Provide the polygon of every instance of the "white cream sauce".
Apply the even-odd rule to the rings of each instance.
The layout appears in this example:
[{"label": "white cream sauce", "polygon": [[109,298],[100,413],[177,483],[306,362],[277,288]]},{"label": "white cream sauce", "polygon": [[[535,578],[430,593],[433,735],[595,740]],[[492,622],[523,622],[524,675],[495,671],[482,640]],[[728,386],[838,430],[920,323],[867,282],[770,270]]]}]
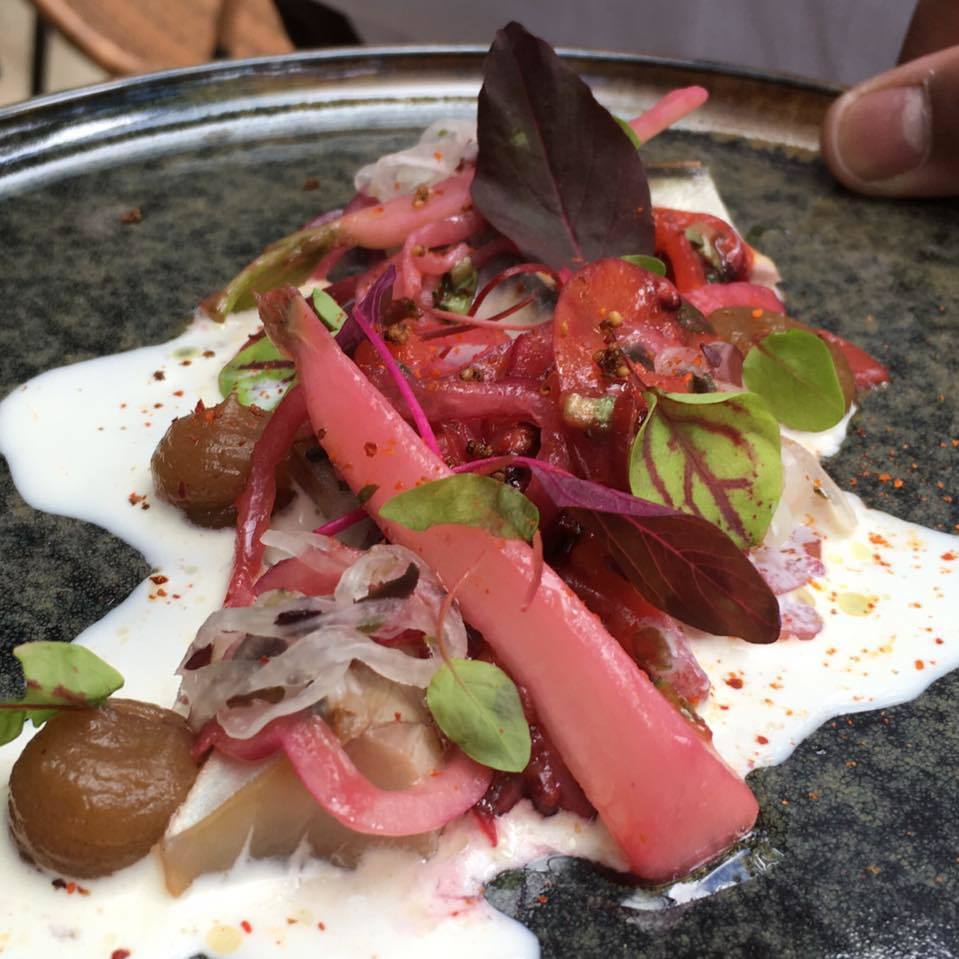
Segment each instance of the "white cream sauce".
[{"label": "white cream sauce", "polygon": [[[484,903],[481,884],[498,872],[555,852],[586,856],[622,868],[624,863],[603,829],[565,814],[544,821],[524,803],[500,821],[500,844],[493,849],[468,818],[446,830],[438,855],[426,863],[399,852],[377,852],[351,873],[308,859],[292,863],[240,863],[229,875],[204,878],[177,901],[168,896],[152,857],[110,878],[83,883],[87,893],[54,888],[50,876],[21,863],[5,828],[0,830],[0,955],[43,956],[65,949],[72,958],[106,959],[118,948],[137,958],[175,959],[202,949],[212,956],[418,956],[438,955],[524,957],[538,955],[534,936]],[[174,669],[203,619],[221,603],[232,556],[232,533],[198,530],[153,494],[148,461],[170,419],[187,413],[199,399],[217,403],[216,374],[256,325],[255,315],[241,313],[222,326],[200,319],[173,342],[51,371],[18,388],[0,407],[0,446],[23,498],[36,509],[84,519],[106,529],[141,551],[156,571],[119,606],[77,638],[125,674],[124,695],[170,705],[176,692]],[[721,638],[698,640],[695,649],[714,686],[703,712],[721,754],[739,772],[782,761],[800,740],[832,715],[906,701],[959,663],[959,605],[953,579],[959,540],[867,509],[853,497],[859,524],[853,536],[823,543],[827,575],[804,590],[827,624],[816,639],[756,646]],[[655,202],[726,214],[707,174],[658,184]],[[0,781],[5,783],[23,740],[0,748]],[[846,423],[810,444],[818,454],[837,449]],[[703,894],[677,883],[672,902]]]}]

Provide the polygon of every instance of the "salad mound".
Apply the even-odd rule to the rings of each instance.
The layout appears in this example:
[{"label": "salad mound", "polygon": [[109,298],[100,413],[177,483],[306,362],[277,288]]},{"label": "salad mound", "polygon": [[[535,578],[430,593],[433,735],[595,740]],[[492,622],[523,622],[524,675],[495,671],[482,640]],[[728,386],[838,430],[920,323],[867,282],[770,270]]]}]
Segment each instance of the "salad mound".
[{"label": "salad mound", "polygon": [[[759,254],[719,217],[653,207],[641,156],[643,143],[705,99],[699,88],[675,92],[629,123],[613,117],[545,43],[513,22],[498,33],[486,61],[477,124],[435,123],[416,145],[359,171],[354,199],[270,246],[204,306],[217,321],[255,305],[263,324],[219,375],[223,402],[174,421],[152,458],[157,493],[197,523],[236,526],[235,556],[224,608],[210,616],[182,659],[178,707],[194,734],[193,758],[205,766],[160,846],[169,889],[179,894],[197,874],[230,865],[249,837],[254,854],[290,854],[305,839],[317,853],[350,863],[372,844],[401,841],[426,854],[438,829],[469,813],[496,843],[496,819],[526,796],[544,816],[563,809],[602,821],[638,878],[658,882],[681,876],[717,856],[751,830],[759,809],[747,785],[720,758],[696,709],[710,693],[694,651],[704,633],[758,644],[811,639],[823,624],[796,591],[823,572],[819,539],[805,520],[812,513],[838,529],[855,522],[838,489],[789,431],[825,431],[842,422],[860,392],[885,382],[885,369],[841,337],[789,317]],[[112,677],[63,697],[38,701],[25,712],[96,703],[117,688]],[[293,497],[312,501],[325,518],[293,532],[272,518]],[[263,812],[278,795],[294,815],[279,825]],[[229,780],[228,799],[206,808]]]}]

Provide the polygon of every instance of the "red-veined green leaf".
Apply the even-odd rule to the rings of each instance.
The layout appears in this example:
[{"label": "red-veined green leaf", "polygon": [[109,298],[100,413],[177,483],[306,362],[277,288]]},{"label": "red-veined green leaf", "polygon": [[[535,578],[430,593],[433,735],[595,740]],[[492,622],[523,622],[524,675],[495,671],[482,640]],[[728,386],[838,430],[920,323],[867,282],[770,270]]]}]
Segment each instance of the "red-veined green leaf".
[{"label": "red-veined green leaf", "polygon": [[650,408],[632,446],[630,461],[630,484],[633,494],[702,518],[718,526],[743,548],[758,544],[765,534],[782,491],[779,424],[759,397],[751,393],[673,394],[653,390],[644,394]]}]

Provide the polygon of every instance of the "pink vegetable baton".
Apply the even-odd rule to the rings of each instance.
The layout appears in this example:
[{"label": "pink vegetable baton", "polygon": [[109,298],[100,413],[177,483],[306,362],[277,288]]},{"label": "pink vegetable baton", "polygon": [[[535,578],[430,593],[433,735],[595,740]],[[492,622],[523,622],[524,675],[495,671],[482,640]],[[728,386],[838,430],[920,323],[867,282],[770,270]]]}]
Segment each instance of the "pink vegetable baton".
[{"label": "pink vegetable baton", "polygon": [[467,812],[486,792],[492,777],[490,770],[476,763],[455,747],[450,752],[443,767],[406,789],[384,790],[371,783],[355,766],[335,734],[320,716],[297,714],[275,720],[250,740],[231,739],[214,720],[200,733],[194,752],[199,757],[212,747],[224,754],[245,761],[259,761],[282,749],[305,786],[328,813],[352,830],[369,835],[392,836],[416,835],[438,829]]},{"label": "pink vegetable baton", "polygon": [[511,676],[529,690],[540,721],[638,876],[660,882],[680,876],[717,855],[751,828],[759,810],[748,788],[654,687],[602,625],[548,566],[532,601],[527,606],[529,581],[534,574],[534,552],[523,542],[501,540],[477,528],[445,525],[418,533],[377,518],[380,506],[396,493],[451,474],[343,352],[294,288],[286,287],[261,296],[260,313],[272,341],[295,359],[314,430],[336,468],[354,490],[373,485],[378,487],[366,505],[391,541],[416,551],[456,593],[465,619],[481,631]]}]

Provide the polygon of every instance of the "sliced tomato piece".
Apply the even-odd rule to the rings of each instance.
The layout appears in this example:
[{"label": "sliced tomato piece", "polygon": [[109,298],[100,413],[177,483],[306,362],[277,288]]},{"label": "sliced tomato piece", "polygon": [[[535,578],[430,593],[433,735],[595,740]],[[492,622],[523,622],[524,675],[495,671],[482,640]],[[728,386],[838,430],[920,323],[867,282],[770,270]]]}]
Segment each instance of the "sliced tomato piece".
[{"label": "sliced tomato piece", "polygon": [[881,363],[859,347],[840,336],[825,329],[819,328],[814,331],[828,343],[839,348],[846,360],[854,378],[856,387],[861,390],[868,389],[889,381],[889,370]]},{"label": "sliced tomato piece", "polygon": [[[456,374],[469,367],[483,367],[484,378],[496,378],[505,367],[513,341],[505,330],[476,327],[466,332],[425,339],[417,335],[415,329],[407,329],[405,342],[390,345],[393,356],[415,379],[423,381],[439,379]],[[358,346],[354,356],[355,361],[374,383],[378,380],[376,374],[384,366],[367,340]]]},{"label": "sliced tomato piece", "polygon": [[706,317],[716,310],[728,307],[752,307],[780,313],[785,312],[784,304],[775,292],[766,286],[744,282],[732,282],[728,283],[711,283],[685,292],[683,296]]},{"label": "sliced tomato piece", "polygon": [[551,323],[544,323],[525,333],[520,334],[514,341],[505,372],[506,377],[533,380],[540,380],[546,377],[553,365],[553,329]]},{"label": "sliced tomato piece", "polygon": [[554,317],[554,353],[562,392],[595,397],[606,395],[615,384],[629,381],[625,365],[617,360],[617,350],[621,350],[638,371],[644,382],[660,384],[652,378],[655,356],[669,347],[694,345],[703,336],[686,328],[680,320],[682,301],[677,289],[666,279],[619,259],[605,259],[590,264],[572,276],[558,299]]},{"label": "sliced tomato piece", "polygon": [[702,286],[709,281],[730,282],[748,279],[754,258],[752,250],[732,227],[722,219],[703,213],[692,213],[666,208],[654,208],[656,254],[667,261],[670,273],[678,289],[683,292]]}]

